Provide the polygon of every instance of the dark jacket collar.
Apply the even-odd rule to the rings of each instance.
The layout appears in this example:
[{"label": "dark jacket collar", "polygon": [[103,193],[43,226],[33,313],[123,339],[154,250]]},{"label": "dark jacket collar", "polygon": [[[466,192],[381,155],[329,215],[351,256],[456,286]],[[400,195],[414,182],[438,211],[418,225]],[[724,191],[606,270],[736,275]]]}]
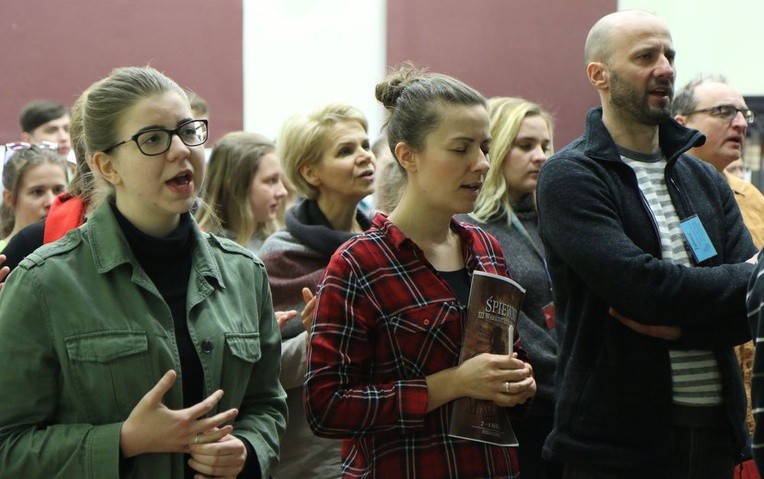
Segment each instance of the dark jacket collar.
[{"label": "dark jacket collar", "polygon": [[[683,153],[693,147],[702,146],[705,142],[705,136],[698,131],[684,127],[677,122],[671,117],[659,125],[659,136],[660,148],[671,165]],[[591,108],[587,114],[585,132],[584,137],[586,141],[584,152],[587,156],[603,160],[611,160],[620,161],[620,155],[617,147],[609,132],[602,121],[602,107]]]}]

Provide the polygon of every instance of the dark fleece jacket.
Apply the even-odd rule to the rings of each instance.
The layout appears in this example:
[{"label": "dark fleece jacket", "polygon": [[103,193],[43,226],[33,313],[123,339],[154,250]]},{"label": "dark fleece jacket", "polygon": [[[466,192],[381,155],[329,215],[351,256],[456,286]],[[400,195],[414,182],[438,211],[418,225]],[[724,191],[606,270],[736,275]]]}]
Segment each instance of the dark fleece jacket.
[{"label": "dark fleece jacket", "polygon": [[[546,443],[545,456],[559,461],[593,466],[616,475],[620,473],[643,473],[643,477],[659,477],[655,471],[664,471],[672,453],[672,379],[668,348],[710,350],[715,353],[722,373],[724,408],[737,446],[743,451],[748,436],[744,423],[745,401],[741,375],[732,346],[748,340],[751,334],[746,323],[745,291],[753,266],[743,262],[756,253],[732,193],[724,178],[711,166],[683,152],[703,142],[703,136],[669,119],[659,126],[660,147],[668,161],[665,174],[669,193],[680,220],[697,214],[718,254],[690,268],[662,260],[657,228],[631,168],[621,161],[618,149],[602,121],[601,107],[589,111],[585,134],[554,155],[542,168],[537,193],[540,230],[552,276],[560,346],[556,373],[557,397],[554,428]],[[679,341],[669,342],[633,332],[608,314],[609,307],[643,324],[680,326],[683,332]]]}]

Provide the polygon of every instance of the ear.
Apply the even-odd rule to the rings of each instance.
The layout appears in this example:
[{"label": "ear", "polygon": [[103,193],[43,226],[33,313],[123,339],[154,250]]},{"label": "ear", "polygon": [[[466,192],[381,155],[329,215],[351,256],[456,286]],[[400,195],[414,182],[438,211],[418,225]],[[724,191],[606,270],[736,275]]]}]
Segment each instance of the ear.
[{"label": "ear", "polygon": [[409,145],[404,142],[400,142],[396,144],[394,152],[399,164],[408,172],[412,173],[417,171],[416,156],[417,156],[416,151],[412,149]]},{"label": "ear", "polygon": [[305,165],[301,167],[299,171],[303,178],[310,184],[315,187],[319,187],[322,183],[317,171],[316,165],[312,164],[313,165]]},{"label": "ear", "polygon": [[91,169],[109,183],[115,186],[122,184],[122,180],[116,168],[113,157],[103,152],[96,152],[88,162]]},{"label": "ear", "polygon": [[32,141],[32,136],[27,132],[22,132],[21,135],[21,141],[29,143],[33,142]]},{"label": "ear", "polygon": [[13,197],[10,191],[8,190],[3,190],[3,201],[8,207],[12,209],[14,208],[13,201]]},{"label": "ear", "polygon": [[687,124],[687,117],[686,117],[683,115],[678,114],[673,118],[680,124],[686,126]]},{"label": "ear", "polygon": [[592,62],[587,65],[586,71],[589,81],[597,90],[607,90],[609,87],[609,71],[606,65],[601,62]]}]

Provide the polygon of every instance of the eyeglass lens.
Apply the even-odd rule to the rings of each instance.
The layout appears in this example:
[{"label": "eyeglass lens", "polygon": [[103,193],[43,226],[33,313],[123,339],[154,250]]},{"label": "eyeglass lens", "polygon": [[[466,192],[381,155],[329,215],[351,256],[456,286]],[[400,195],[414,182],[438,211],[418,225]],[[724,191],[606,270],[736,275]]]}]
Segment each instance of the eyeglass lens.
[{"label": "eyeglass lens", "polygon": [[163,153],[168,150],[171,144],[173,134],[177,134],[183,143],[188,146],[197,146],[206,142],[208,134],[205,122],[201,121],[192,121],[180,126],[177,130],[172,131],[162,130],[152,130],[141,133],[135,139],[138,146],[143,153],[147,155],[158,155]]},{"label": "eyeglass lens", "polygon": [[748,109],[739,109],[731,105],[723,105],[715,108],[718,113],[718,116],[725,120],[731,120],[736,117],[738,112],[742,113],[744,117],[748,123],[753,123],[755,120],[755,114],[752,110]]}]

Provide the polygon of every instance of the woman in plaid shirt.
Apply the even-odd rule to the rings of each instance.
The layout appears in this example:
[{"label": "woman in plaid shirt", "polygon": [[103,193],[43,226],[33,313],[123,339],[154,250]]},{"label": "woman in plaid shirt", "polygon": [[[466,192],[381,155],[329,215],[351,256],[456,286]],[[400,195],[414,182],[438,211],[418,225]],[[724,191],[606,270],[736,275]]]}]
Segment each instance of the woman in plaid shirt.
[{"label": "woman in plaid shirt", "polygon": [[333,256],[321,283],[311,337],[305,395],[308,421],[317,435],[343,439],[343,477],[516,478],[520,473],[515,449],[449,437],[448,433],[452,400],[465,396],[493,401],[501,406],[512,407],[526,403],[537,391],[532,370],[516,336],[515,356],[481,354],[457,366],[472,271],[478,270],[507,275],[505,261],[498,241],[478,228],[453,220],[453,214],[471,212],[489,166],[487,156],[490,140],[489,121],[485,99],[476,91],[456,79],[440,74],[428,74],[405,65],[376,87],[376,96],[389,110],[388,135],[391,149],[407,177],[399,205],[387,217],[378,213],[370,230],[344,244]]}]

